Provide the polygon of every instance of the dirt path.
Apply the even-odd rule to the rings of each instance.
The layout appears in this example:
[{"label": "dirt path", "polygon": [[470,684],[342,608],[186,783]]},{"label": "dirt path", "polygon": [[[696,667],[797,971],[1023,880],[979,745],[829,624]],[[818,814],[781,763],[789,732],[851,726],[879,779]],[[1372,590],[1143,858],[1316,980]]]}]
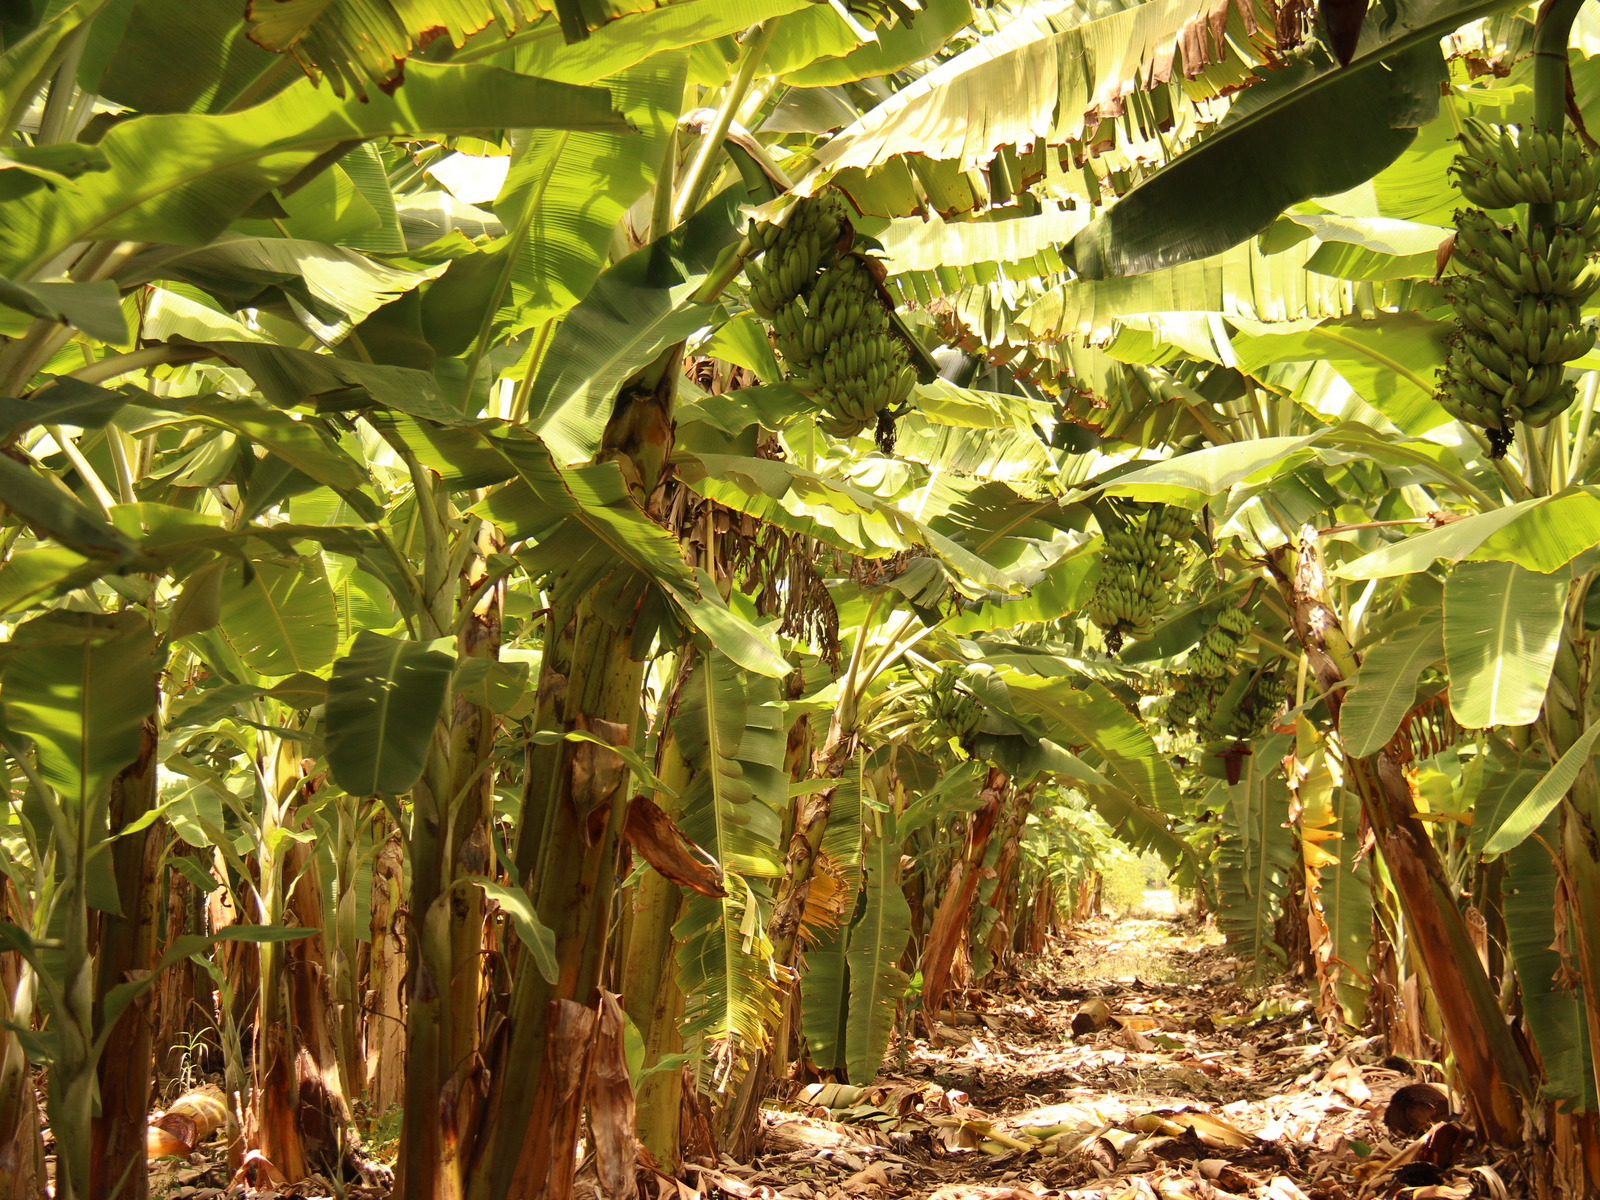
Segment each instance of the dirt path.
[{"label": "dirt path", "polygon": [[[1045,1200],[1375,1200],[1505,1199],[1526,1194],[1515,1165],[1486,1157],[1450,1114],[1447,1094],[1419,1077],[1430,1069],[1385,1056],[1378,1039],[1329,1041],[1303,989],[1291,981],[1258,988],[1241,983],[1242,968],[1213,931],[1197,931],[1174,919],[1170,893],[1151,892],[1145,906],[1157,919],[1096,922],[1076,929],[1047,955],[953,999],[935,1043],[921,1038],[891,1049],[891,1064],[869,1088],[813,1083],[790,1103],[766,1108],[761,1150],[750,1162],[689,1165],[683,1182],[654,1176],[640,1195],[650,1200]],[[151,1171],[151,1195],[166,1200],[222,1200],[227,1174],[218,1140],[186,1162],[164,1160]],[[245,1193],[241,1200],[328,1195],[336,1189],[315,1177],[292,1189]],[[579,1179],[577,1197],[600,1196],[589,1170]],[[350,1188],[347,1194],[382,1198],[382,1190]]]},{"label": "dirt path", "polygon": [[[1263,988],[1240,986],[1241,967],[1211,933],[1197,933],[1169,919],[1097,923],[1079,929],[1049,957],[959,1001],[937,1044],[918,1039],[867,1089],[814,1084],[785,1110],[769,1110],[762,1153],[748,1164],[724,1162],[697,1175],[702,1192],[766,1200],[857,1197],[947,1200],[1180,1200],[1248,1196],[1268,1200],[1351,1200],[1398,1195],[1410,1200],[1519,1195],[1511,1167],[1484,1157],[1450,1116],[1444,1091],[1420,1085],[1408,1063],[1384,1057],[1375,1040],[1330,1044],[1301,988],[1282,982]],[[1391,1095],[1403,1091],[1390,1129],[1384,1121]]]}]

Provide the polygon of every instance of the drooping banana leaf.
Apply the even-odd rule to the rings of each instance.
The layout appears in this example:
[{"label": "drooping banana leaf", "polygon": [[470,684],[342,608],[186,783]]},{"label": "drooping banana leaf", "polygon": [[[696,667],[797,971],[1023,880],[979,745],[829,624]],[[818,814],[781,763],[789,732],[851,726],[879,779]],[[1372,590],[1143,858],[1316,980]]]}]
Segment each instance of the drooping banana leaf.
[{"label": "drooping banana leaf", "polygon": [[1298,867],[1293,835],[1286,826],[1289,813],[1288,789],[1279,764],[1290,740],[1286,735],[1275,735],[1253,742],[1238,784],[1216,783],[1214,790],[1220,801],[1224,834],[1219,851],[1217,921],[1230,946],[1248,963],[1255,979],[1264,979],[1280,970],[1286,962],[1285,950],[1273,939],[1274,927],[1289,885],[1289,873]]},{"label": "drooping banana leaf", "polygon": [[398,794],[408,791],[421,775],[433,733],[448,693],[453,662],[449,656],[416,643],[387,637],[365,630],[358,633],[349,654],[335,662],[329,684],[325,715],[326,755],[333,780],[353,795]]},{"label": "drooping banana leaf", "polygon": [[1249,8],[1250,28],[1240,23],[1234,40],[1211,36],[1218,18],[1227,23],[1229,7],[1209,0],[1151,0],[1097,10],[1088,20],[1081,5],[1063,2],[1038,5],[891,96],[823,146],[817,157],[820,166],[799,185],[809,191],[830,178],[845,188],[865,211],[900,215],[921,207],[910,177],[913,171],[938,212],[964,211],[989,197],[961,175],[991,165],[999,148],[1058,147],[1077,142],[1105,116],[1123,111],[1127,94],[1147,79],[1154,88],[1178,87],[1172,79],[1173,52],[1181,41],[1185,71],[1194,79],[1208,64],[1246,54],[1245,67],[1254,66],[1260,47],[1251,45],[1252,36],[1262,32]]},{"label": "drooping banana leaf", "polygon": [[[1345,71],[1325,55],[1302,59],[1264,78],[1235,99],[1219,130],[1126,194],[1072,241],[1073,266],[1086,278],[1138,275],[1213,256],[1266,229],[1290,204],[1351,189],[1390,165],[1415,138],[1417,128],[1434,118],[1445,68],[1437,39],[1488,5],[1426,2],[1403,6],[1401,19],[1390,24],[1391,57],[1384,61],[1376,47]],[[1381,25],[1376,12],[1367,26],[1374,34]],[[1433,38],[1417,39],[1419,21]]]},{"label": "drooping banana leaf", "polygon": [[[1577,930],[1556,928],[1556,919],[1576,920],[1575,907],[1557,904],[1558,875],[1548,849],[1561,846],[1557,819],[1551,818],[1540,831],[1543,842],[1530,839],[1510,851],[1503,897],[1503,909],[1509,950],[1513,960],[1529,1028],[1544,1067],[1546,1081],[1541,1093],[1551,1101],[1576,1101],[1575,1109],[1595,1109],[1593,1050],[1589,1043],[1582,988],[1576,968]],[[1565,961],[1555,946],[1570,947]]]},{"label": "drooping banana leaf", "polygon": [[1361,816],[1359,795],[1352,789],[1335,786],[1323,752],[1317,751],[1307,765],[1307,774],[1296,789],[1302,808],[1298,824],[1301,856],[1304,863],[1307,902],[1313,906],[1312,921],[1320,916],[1327,941],[1322,942],[1313,934],[1311,950],[1329,981],[1346,1026],[1360,1029],[1365,1019],[1370,974],[1368,959],[1372,936],[1372,899],[1370,889],[1370,866],[1364,858],[1359,861]]},{"label": "drooping banana leaf", "polygon": [[1394,734],[1415,699],[1417,683],[1423,671],[1444,656],[1443,628],[1437,620],[1426,621],[1392,638],[1371,651],[1363,661],[1357,686],[1348,695],[1340,713],[1340,735],[1349,754],[1360,758],[1377,752]]},{"label": "drooping banana leaf", "polygon": [[802,953],[803,971],[801,979],[801,1025],[810,1059],[820,1070],[847,1070],[847,1047],[850,988],[847,950],[849,939],[848,923],[823,934],[816,944],[805,948]]},{"label": "drooping banana leaf", "polygon": [[8,733],[33,742],[40,776],[82,820],[113,777],[139,756],[144,720],[156,708],[157,642],[137,609],[114,615],[63,611],[47,612],[17,626],[8,643],[0,685],[0,707]]},{"label": "drooping banana leaf", "polygon": [[685,835],[724,866],[730,896],[720,900],[694,895],[674,936],[688,938],[679,955],[680,981],[686,999],[685,1028],[688,1036],[732,1037],[751,1047],[760,1047],[777,1004],[777,993],[767,956],[763,904],[771,904],[766,878],[781,874],[782,806],[787,804],[787,776],[783,769],[785,738],[776,682],[761,676],[748,676],[721,652],[704,654],[684,687],[673,727],[681,755],[694,773],[681,793],[677,820]]},{"label": "drooping banana leaf", "polygon": [[514,135],[512,164],[493,209],[508,233],[482,251],[453,261],[448,275],[428,291],[423,305],[423,329],[439,354],[452,355],[486,347],[560,316],[586,295],[606,261],[613,230],[626,211],[652,184],[683,95],[686,56],[658,53],[644,63],[603,82],[616,108],[628,119],[629,129],[586,131],[535,128]]},{"label": "drooping banana leaf", "polygon": [[498,125],[582,129],[622,128],[605,91],[547,83],[490,67],[459,67],[413,64],[404,89],[395,95],[341,101],[306,79],[254,109],[216,116],[177,114],[139,117],[116,124],[98,145],[110,169],[85,174],[68,190],[45,183],[7,199],[5,223],[0,223],[0,276],[27,279],[73,242],[108,238],[203,246],[271,189],[287,184],[334,148],[384,135],[467,133]]},{"label": "drooping banana leaf", "polygon": [[563,44],[584,42],[594,31],[621,19],[620,36],[649,44],[649,26],[634,30],[627,18],[663,7],[661,0],[614,0],[602,5],[579,0],[365,0],[328,0],[313,4],[284,3],[280,0],[257,0],[245,9],[251,42],[278,54],[290,54],[314,78],[326,77],[335,93],[342,97],[348,87],[365,100],[369,83],[384,93],[393,93],[409,81],[419,64],[407,60],[436,37],[447,37],[458,47],[469,37],[489,26],[500,39],[547,24]]},{"label": "drooping banana leaf", "polygon": [[901,841],[893,830],[892,814],[875,814],[888,828],[873,831],[865,855],[865,903],[860,917],[849,930],[849,999],[845,1053],[850,1082],[861,1087],[870,1083],[882,1064],[898,1008],[910,980],[898,965],[911,931],[911,913],[900,883]]},{"label": "drooping banana leaf", "polygon": [[286,676],[298,671],[316,672],[332,661],[337,645],[337,611],[322,563],[317,557],[282,561],[262,560],[248,564],[230,563],[224,578],[219,632],[222,640],[253,671],[264,676]]},{"label": "drooping banana leaf", "polygon": [[1538,718],[1561,638],[1569,579],[1534,573],[1510,562],[1461,563],[1452,571],[1445,584],[1444,641],[1451,683],[1450,704],[1456,719],[1466,728],[1485,728],[1492,725],[1526,725]]}]

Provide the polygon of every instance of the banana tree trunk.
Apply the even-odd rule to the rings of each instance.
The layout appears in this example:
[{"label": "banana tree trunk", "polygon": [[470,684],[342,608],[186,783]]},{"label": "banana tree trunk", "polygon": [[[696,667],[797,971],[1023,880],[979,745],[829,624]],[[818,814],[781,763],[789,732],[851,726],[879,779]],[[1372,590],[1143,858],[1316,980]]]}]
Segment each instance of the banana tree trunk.
[{"label": "banana tree trunk", "polygon": [[924,949],[922,963],[923,985],[922,994],[923,1014],[931,1037],[936,1037],[935,1022],[955,953],[966,931],[973,901],[982,878],[981,869],[1007,792],[1007,776],[997,768],[991,767],[980,795],[981,803],[969,820],[961,857],[954,865],[934,917]]},{"label": "banana tree trunk", "polygon": [[[644,1068],[653,1068],[665,1057],[682,1051],[679,1028],[685,1001],[677,977],[675,954],[678,944],[671,931],[683,910],[683,895],[680,887],[650,867],[636,889],[619,973],[623,1009],[639,1030],[644,1044]],[[657,1070],[641,1081],[636,1099],[637,1137],[662,1170],[674,1174],[681,1162],[682,1073],[674,1069]],[[688,772],[674,740],[669,740],[661,755],[660,777],[680,795]]]},{"label": "banana tree trunk", "polygon": [[[599,982],[609,927],[627,770],[620,757],[599,744],[562,741],[530,752],[515,861],[541,919],[555,933],[557,979],[546,981],[529,954],[518,954],[507,1020],[509,1030],[497,1051],[483,1128],[488,1134],[468,1168],[467,1195],[477,1198],[558,1196],[576,1151],[578,1103],[566,1100],[584,1093],[587,1040],[580,1034]],[[642,688],[642,665],[628,657],[629,633],[611,626],[585,604],[550,616],[538,710],[538,727],[585,731],[612,745],[630,745]]]},{"label": "banana tree trunk", "polygon": [[[29,1065],[17,1035],[8,1028],[0,1037],[0,1200],[33,1200],[44,1193],[45,1175],[38,1106]],[[5,1019],[24,1027],[31,1026],[39,983],[30,966],[23,964],[18,971],[16,980],[0,994]]]},{"label": "banana tree trunk", "polygon": [[[644,1067],[654,1067],[665,1057],[683,1050],[678,1027],[683,1011],[683,995],[676,978],[672,929],[682,909],[682,896],[678,886],[651,869],[638,886],[630,935],[621,974],[625,1012],[640,1032],[644,1045]],[[636,1099],[636,1123],[638,1138],[663,1171],[675,1173],[680,1163],[681,1072],[669,1069],[654,1072],[641,1081]]]},{"label": "banana tree trunk", "polygon": [[403,997],[406,956],[401,915],[404,899],[404,853],[399,836],[393,836],[380,848],[373,868],[370,935],[371,949],[365,984],[365,1087],[370,1111],[381,1116],[402,1103],[406,1048]]},{"label": "banana tree trunk", "polygon": [[[153,1060],[151,1024],[146,1015],[147,1002],[137,1002],[122,1013],[97,1065],[100,1111],[92,1126],[90,1194],[97,1199],[145,1200],[149,1186],[144,1165]],[[102,1025],[101,1010],[107,991],[139,972],[148,972],[155,964],[159,898],[158,873],[165,842],[164,828],[154,824],[118,839],[108,848],[122,914],[99,914],[95,1010],[95,1027]],[[156,750],[160,733],[154,718],[146,718],[139,759],[113,781],[109,805],[110,828],[114,833],[147,813],[156,803]]]},{"label": "banana tree trunk", "polygon": [[989,905],[1002,914],[989,940],[989,947],[994,956],[996,967],[1003,966],[1015,938],[1016,927],[1020,925],[1023,908],[1017,882],[1017,870],[1021,837],[1035,794],[1035,787],[1031,785],[1013,792],[1013,802],[1008,808],[1000,837],[1000,851],[995,864],[995,882],[990,894]]},{"label": "banana tree trunk", "polygon": [[[206,1008],[197,1006],[196,986],[198,970],[192,962],[183,961],[168,969],[153,991],[153,1043],[155,1055],[154,1078],[158,1094],[167,1083],[179,1079],[192,1048],[186,1044],[192,1031],[203,1026]],[[198,897],[197,890],[177,868],[169,865],[163,872],[164,894],[160,899],[165,928],[160,950],[163,955],[177,937],[197,931],[200,926],[193,919]],[[195,862],[203,862],[195,849],[178,840],[168,858],[186,857]]]},{"label": "banana tree trunk", "polygon": [[[1478,958],[1463,919],[1452,898],[1430,836],[1417,816],[1400,762],[1387,747],[1370,759],[1349,761],[1348,770],[1395,886],[1440,1009],[1440,1018],[1461,1072],[1467,1097],[1485,1135],[1506,1146],[1519,1146],[1523,1138],[1523,1105],[1534,1094],[1528,1068],[1504,1020],[1495,991]],[[1269,554],[1269,566],[1287,601],[1295,631],[1337,733],[1343,692],[1336,687],[1352,675],[1360,662],[1342,628],[1337,611],[1329,604],[1315,530],[1306,528],[1297,547],[1284,546]]]},{"label": "banana tree trunk", "polygon": [[[313,937],[288,943],[287,978],[291,1020],[296,1036],[294,1071],[297,1122],[308,1168],[333,1175],[342,1169],[345,1150],[352,1144],[352,1114],[342,1081],[328,987],[332,976],[322,939]],[[286,866],[288,876],[295,879],[288,903],[296,925],[315,929],[324,923],[323,900],[329,882],[321,878],[310,845],[298,844],[291,849]]]}]

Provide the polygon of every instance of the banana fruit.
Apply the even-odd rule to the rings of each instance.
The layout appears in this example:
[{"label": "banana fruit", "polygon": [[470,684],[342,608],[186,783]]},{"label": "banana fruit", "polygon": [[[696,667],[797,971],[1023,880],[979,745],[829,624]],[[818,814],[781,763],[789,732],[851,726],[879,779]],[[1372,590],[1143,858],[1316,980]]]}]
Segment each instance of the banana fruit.
[{"label": "banana fruit", "polygon": [[959,685],[965,673],[964,667],[955,663],[942,663],[927,691],[918,701],[916,707],[918,715],[925,724],[931,726],[942,736],[963,742],[979,730],[985,715],[984,705],[969,690]]},{"label": "banana fruit", "polygon": [[1456,185],[1469,202],[1496,210],[1529,203],[1554,206],[1554,227],[1505,225],[1478,208],[1457,211],[1453,258],[1462,273],[1452,277],[1449,298],[1457,323],[1439,379],[1438,400],[1454,417],[1486,430],[1493,457],[1502,457],[1513,440],[1517,421],[1540,427],[1567,409],[1575,399],[1576,386],[1565,379],[1565,364],[1586,355],[1595,345],[1596,329],[1581,320],[1582,305],[1600,286],[1600,171],[1574,134],[1473,122],[1461,137],[1461,149],[1452,168]]},{"label": "banana fruit", "polygon": [[1174,728],[1191,723],[1203,728],[1210,724],[1218,703],[1231,682],[1234,665],[1250,631],[1249,619],[1239,609],[1228,607],[1219,612],[1188,656],[1186,674],[1180,676],[1167,706],[1166,714],[1169,725]]},{"label": "banana fruit", "polygon": [[1153,635],[1155,623],[1170,607],[1174,584],[1183,566],[1182,549],[1194,532],[1192,518],[1182,510],[1158,505],[1124,527],[1107,532],[1101,559],[1103,574],[1085,610],[1103,632],[1106,646],[1113,652],[1119,651],[1126,637],[1145,639]]},{"label": "banana fruit", "polygon": [[798,202],[786,226],[753,225],[749,238],[763,253],[746,264],[751,308],[769,322],[790,383],[820,406],[819,424],[827,435],[845,440],[896,416],[917,380],[908,348],[892,333],[888,311],[868,259],[847,249],[851,226],[842,200],[832,192]]}]

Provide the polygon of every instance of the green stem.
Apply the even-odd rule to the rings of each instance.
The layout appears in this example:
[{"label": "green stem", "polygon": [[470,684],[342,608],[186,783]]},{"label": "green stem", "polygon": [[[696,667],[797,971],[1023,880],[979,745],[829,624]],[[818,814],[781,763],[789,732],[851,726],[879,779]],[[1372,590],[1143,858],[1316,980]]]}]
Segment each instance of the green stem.
[{"label": "green stem", "polygon": [[103,512],[109,517],[111,508],[118,502],[77,446],[65,433],[59,425],[45,425],[46,431],[58,445],[67,459],[77,472]]},{"label": "green stem", "polygon": [[526,417],[532,388],[551,336],[558,323],[555,318],[543,322],[530,349],[527,367],[520,382],[507,418],[512,425],[521,424]]},{"label": "green stem", "polygon": [[[1535,130],[1559,132],[1565,128],[1566,94],[1569,65],[1568,48],[1572,24],[1584,0],[1552,0],[1541,13],[1536,30],[1533,60],[1534,114],[1532,123]],[[1556,223],[1555,204],[1530,203],[1528,207],[1528,227],[1542,226],[1549,231]]]},{"label": "green stem", "polygon": [[188,346],[166,343],[107,358],[69,373],[66,377],[97,384],[119,376],[145,370],[153,366],[166,364],[172,365],[192,362],[217,356],[215,352],[203,346]]},{"label": "green stem", "polygon": [[730,84],[711,126],[705,134],[674,203],[672,212],[673,224],[679,223],[698,208],[711,181],[711,166],[749,89],[777,27],[776,19],[758,25],[752,35],[747,34],[747,48],[734,78]]},{"label": "green stem", "polygon": [[1550,494],[1550,467],[1541,444],[1539,431],[1523,423],[1519,423],[1519,429],[1526,465],[1527,482],[1530,493],[1537,496]]},{"label": "green stem", "polygon": [[658,168],[652,203],[652,214],[650,228],[650,240],[656,240],[669,231],[672,225],[672,202],[675,189],[679,152],[679,128],[675,125],[668,135],[661,162]]},{"label": "green stem", "polygon": [[137,498],[134,488],[134,478],[122,431],[113,424],[108,424],[104,431],[117,483],[119,499],[124,504],[136,504]]},{"label": "green stem", "polygon": [[1569,462],[1572,466],[1567,473],[1567,482],[1583,482],[1583,477],[1578,472],[1585,461],[1585,451],[1595,406],[1596,395],[1600,388],[1600,371],[1591,370],[1585,374],[1579,420],[1568,455]]},{"label": "green stem", "polygon": [[70,115],[75,111],[76,75],[90,32],[90,24],[86,22],[71,38],[64,57],[53,78],[42,114],[36,145],[46,145],[69,141],[76,132],[68,128]]}]

